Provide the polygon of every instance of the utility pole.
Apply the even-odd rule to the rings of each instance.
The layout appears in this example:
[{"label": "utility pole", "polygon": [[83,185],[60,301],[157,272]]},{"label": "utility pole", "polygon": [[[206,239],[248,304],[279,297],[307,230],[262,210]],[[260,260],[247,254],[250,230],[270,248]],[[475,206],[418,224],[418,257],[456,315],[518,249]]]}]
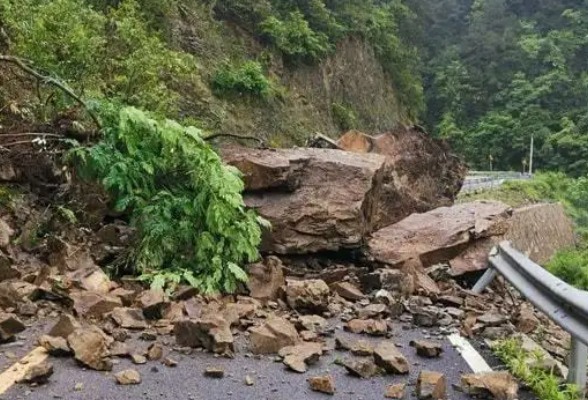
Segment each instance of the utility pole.
[{"label": "utility pole", "polygon": [[533,173],[533,164],[534,146],[534,135],[531,135],[530,152],[529,171],[529,172],[530,177]]}]

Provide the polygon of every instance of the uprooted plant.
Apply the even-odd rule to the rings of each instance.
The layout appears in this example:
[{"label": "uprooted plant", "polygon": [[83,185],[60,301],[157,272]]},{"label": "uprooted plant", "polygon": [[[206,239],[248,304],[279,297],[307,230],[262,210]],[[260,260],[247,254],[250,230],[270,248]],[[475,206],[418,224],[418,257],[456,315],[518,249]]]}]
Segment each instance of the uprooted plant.
[{"label": "uprooted plant", "polygon": [[82,177],[99,179],[115,200],[117,209],[130,211],[132,224],[137,228],[138,237],[126,261],[151,282],[153,287],[163,287],[184,281],[206,292],[234,292],[239,282],[245,282],[248,277],[240,265],[257,260],[263,220],[250,210],[246,210],[241,193],[244,187],[238,171],[234,168],[223,164],[219,156],[205,141],[200,130],[193,127],[184,127],[174,121],[153,119],[146,113],[131,107],[120,109],[108,104],[101,109],[104,139],[91,148],[77,147],[69,153],[81,167]]}]

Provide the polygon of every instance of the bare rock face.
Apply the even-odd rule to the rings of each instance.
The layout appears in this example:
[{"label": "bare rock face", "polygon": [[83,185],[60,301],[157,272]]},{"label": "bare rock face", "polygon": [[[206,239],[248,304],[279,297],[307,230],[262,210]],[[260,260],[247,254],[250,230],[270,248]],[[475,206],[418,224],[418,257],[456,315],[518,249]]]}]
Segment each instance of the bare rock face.
[{"label": "bare rock face", "polygon": [[415,212],[424,212],[438,207],[451,205],[461,188],[467,172],[466,166],[453,154],[445,141],[435,139],[417,129],[400,127],[394,131],[371,137],[357,131],[349,131],[339,139],[338,145],[345,150],[364,154],[369,153],[381,154],[386,157],[384,178],[373,222],[376,229],[390,225]]},{"label": "bare rock face", "polygon": [[409,260],[416,258],[426,267],[441,262],[452,259],[462,253],[464,249],[479,240],[486,238],[505,234],[508,228],[509,207],[499,202],[478,201],[471,203],[460,204],[450,207],[443,207],[421,214],[413,214],[401,221],[375,232],[368,242],[368,254],[377,261],[395,268],[400,268]]},{"label": "bare rock face", "polygon": [[380,202],[376,200],[383,177],[385,157],[377,155],[364,155],[336,150],[307,148],[295,149],[277,149],[261,150],[233,147],[222,150],[224,161],[239,169],[244,175],[246,189],[244,199],[246,204],[272,223],[272,231],[266,235],[262,244],[262,251],[284,254],[302,254],[328,250],[358,247],[366,234],[373,230],[373,217],[376,213],[374,207]]},{"label": "bare rock face", "polygon": [[330,293],[330,289],[324,281],[320,280],[304,280],[300,281],[292,280],[288,280],[285,291],[288,304],[291,308],[300,312],[310,312],[310,313],[327,311],[328,307],[328,297]]},{"label": "bare rock face", "polygon": [[249,280],[247,284],[251,297],[262,301],[275,300],[279,295],[280,288],[285,284],[285,280],[281,261],[276,257],[270,256],[262,263],[251,265],[248,269]]},{"label": "bare rock face", "polygon": [[258,327],[254,327],[249,330],[250,334],[249,336],[252,350],[255,354],[267,354],[278,353],[280,349],[289,346],[294,346],[300,342],[300,338],[294,326],[287,320],[280,318],[272,318],[263,325]]},{"label": "bare rock face", "polygon": [[429,371],[421,371],[418,378],[416,388],[416,393],[419,400],[447,400],[447,385],[445,375],[439,372]]},{"label": "bare rock face", "polygon": [[67,340],[69,346],[73,352],[75,359],[90,368],[99,371],[108,371],[112,370],[113,364],[109,358],[108,345],[104,336],[100,334],[97,330],[88,328],[79,328],[69,335]]},{"label": "bare rock face", "polygon": [[406,358],[391,341],[383,341],[377,345],[377,346],[374,350],[374,359],[377,365],[385,370],[386,372],[394,374],[408,374],[410,369],[408,360]]},{"label": "bare rock face", "polygon": [[510,374],[504,370],[500,372],[489,372],[477,374],[471,374],[463,375],[461,379],[461,387],[464,393],[468,394],[475,397],[486,398],[491,398],[497,400],[513,400],[518,398],[518,384]]},{"label": "bare rock face", "polygon": [[173,328],[177,343],[181,346],[192,347],[203,347],[212,352],[219,354],[231,354],[234,350],[234,339],[230,329],[229,323],[221,316],[207,316],[200,319],[186,320],[178,321]]}]

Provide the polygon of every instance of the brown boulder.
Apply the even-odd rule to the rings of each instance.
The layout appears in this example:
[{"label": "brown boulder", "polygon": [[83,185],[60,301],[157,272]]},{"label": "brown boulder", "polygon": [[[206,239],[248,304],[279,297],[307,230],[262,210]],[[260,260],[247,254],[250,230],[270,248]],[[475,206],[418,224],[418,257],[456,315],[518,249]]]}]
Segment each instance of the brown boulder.
[{"label": "brown boulder", "polygon": [[14,234],[15,233],[13,229],[1,218],[0,219],[0,249],[6,248],[10,243],[11,238]]},{"label": "brown boulder", "polygon": [[75,359],[90,368],[99,371],[108,371],[112,370],[113,364],[109,358],[108,345],[104,335],[99,333],[97,329],[85,328],[79,328],[69,335],[67,339],[69,346],[73,352]]},{"label": "brown boulder", "polygon": [[249,330],[250,335],[249,336],[253,353],[258,354],[268,354],[277,353],[281,349],[288,346],[294,346],[300,342],[300,339],[298,333],[293,325],[287,320],[280,318],[271,318],[263,326],[254,327]]},{"label": "brown boulder", "polygon": [[137,298],[138,305],[143,311],[144,316],[148,319],[154,320],[162,318],[163,314],[165,308],[168,303],[165,294],[162,290],[156,290],[152,289],[143,291]]},{"label": "brown boulder", "polygon": [[491,398],[497,400],[514,400],[518,398],[518,385],[515,379],[506,371],[488,372],[476,374],[467,374],[462,376],[461,381],[461,387],[464,393],[468,394],[475,397],[486,398]]},{"label": "brown boulder", "polygon": [[46,361],[41,362],[41,363],[28,366],[23,377],[20,382],[32,384],[45,384],[53,374],[54,370],[53,365]]},{"label": "brown boulder", "polygon": [[0,313],[0,342],[4,342],[10,340],[17,334],[25,330],[25,326],[22,322],[16,315],[9,313]]},{"label": "brown boulder", "polygon": [[[263,150],[232,147],[222,150],[224,161],[238,168],[243,174],[246,188],[244,198],[246,205],[256,210],[258,214],[272,223],[272,232],[265,235],[261,250],[282,254],[302,254],[328,250],[336,251],[343,248],[358,247],[366,234],[373,230],[373,218],[376,214],[374,207],[381,203],[376,200],[383,178],[385,157],[377,155],[364,155],[335,150],[308,148]],[[394,202],[386,205],[397,208]]]},{"label": "brown boulder", "polygon": [[385,370],[386,372],[394,374],[408,374],[410,369],[408,360],[406,358],[391,341],[383,341],[378,344],[374,351],[374,359],[377,365]]},{"label": "brown boulder", "polygon": [[220,316],[212,316],[204,318],[178,321],[174,326],[174,332],[178,345],[188,347],[199,347],[201,346],[214,353],[230,355],[234,350],[234,339],[227,321]]},{"label": "brown boulder", "polygon": [[4,255],[0,251],[0,281],[4,281],[12,279],[21,279],[21,274],[15,267],[14,269],[13,263],[10,258]]},{"label": "brown boulder", "polygon": [[368,319],[364,320],[360,319],[352,319],[345,325],[345,329],[349,331],[357,334],[364,333],[375,336],[382,336],[386,334],[388,329],[386,322],[382,320],[378,320]]},{"label": "brown boulder", "polygon": [[423,340],[417,340],[412,342],[411,340],[410,345],[416,349],[417,355],[428,358],[435,358],[440,356],[443,351],[443,347],[439,344]]},{"label": "brown boulder", "polygon": [[420,214],[414,214],[394,224],[375,232],[368,242],[368,254],[377,261],[393,267],[401,267],[409,260],[416,257],[424,266],[428,266],[451,259],[457,256],[468,246],[478,240],[493,236],[500,236],[508,230],[509,207],[499,202],[478,201],[471,203],[460,204],[450,207],[444,207]]},{"label": "brown boulder", "polygon": [[327,394],[333,395],[336,391],[334,379],[331,375],[326,375],[322,376],[318,376],[309,378],[308,380],[311,390]]},{"label": "brown boulder", "polygon": [[112,312],[111,316],[118,326],[127,329],[145,329],[147,326],[142,310],[133,308],[116,307]]},{"label": "brown boulder", "polygon": [[354,360],[348,359],[343,361],[343,365],[350,374],[365,379],[370,378],[378,374],[381,370],[375,364],[372,359],[362,359]]},{"label": "brown boulder", "polygon": [[81,327],[80,323],[71,315],[67,314],[63,314],[49,332],[48,336],[59,337],[66,339],[72,333],[77,329]]},{"label": "brown boulder", "polygon": [[100,318],[104,317],[104,315],[110,313],[116,308],[122,306],[122,302],[120,298],[87,291],[80,292],[74,293],[71,296],[74,302],[74,309],[77,315],[81,317]]},{"label": "brown boulder", "polygon": [[447,400],[447,385],[445,375],[439,372],[427,371],[421,371],[417,380],[416,391],[417,398],[420,400]]},{"label": "brown boulder", "polygon": [[333,291],[343,298],[350,301],[358,301],[364,298],[365,296],[357,287],[352,284],[348,282],[337,282],[330,286],[331,290]]},{"label": "brown boulder", "polygon": [[288,280],[285,291],[288,304],[292,309],[301,312],[322,312],[328,309],[330,289],[324,281],[320,280],[304,280],[300,281],[294,280]]},{"label": "brown boulder", "polygon": [[248,275],[249,279],[247,285],[251,297],[263,301],[274,300],[278,299],[280,288],[285,285],[285,280],[281,261],[276,257],[271,256],[266,259],[264,263],[259,263],[249,266],[248,271]]}]

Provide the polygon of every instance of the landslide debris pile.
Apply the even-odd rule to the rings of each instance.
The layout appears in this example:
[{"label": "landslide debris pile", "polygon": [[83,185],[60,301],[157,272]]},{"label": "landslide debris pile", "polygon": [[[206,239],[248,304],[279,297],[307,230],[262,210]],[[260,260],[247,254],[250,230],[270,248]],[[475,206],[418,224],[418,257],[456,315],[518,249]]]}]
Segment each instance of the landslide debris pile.
[{"label": "landslide debris pile", "polygon": [[[36,204],[33,196],[18,196],[0,205],[0,342],[10,342],[28,334],[26,327],[36,321],[53,321],[46,334],[38,337],[38,343],[54,357],[72,357],[83,367],[100,371],[114,371],[117,358],[129,358],[134,364],[156,363],[170,369],[178,365],[178,356],[201,350],[228,357],[248,356],[273,357],[294,373],[306,373],[326,354],[337,349],[348,354],[339,364],[352,376],[366,379],[379,374],[405,375],[415,368],[405,355],[410,351],[425,359],[443,357],[440,341],[452,333],[495,340],[518,332],[534,336],[556,358],[548,358],[557,366],[569,347],[569,337],[514,294],[508,297],[503,286],[482,296],[473,295],[453,279],[464,272],[463,257],[468,249],[501,238],[508,230],[510,210],[502,203],[486,202],[447,206],[459,189],[463,166],[456,162],[452,173],[440,168],[423,171],[423,176],[451,182],[433,187],[427,183],[420,193],[409,176],[402,173],[407,164],[428,165],[427,153],[416,151],[412,155],[368,154],[316,148],[286,150],[226,148],[222,156],[244,173],[246,184],[245,202],[274,225],[267,233],[263,244],[264,260],[248,267],[249,282],[232,295],[205,295],[184,285],[167,292],[147,288],[135,277],[111,280],[103,269],[124,253],[132,242],[133,231],[124,221],[124,216],[105,213],[92,225],[80,227],[57,211]],[[493,393],[496,385],[508,399],[516,399],[517,383],[507,374],[465,375],[462,382],[448,382],[441,372],[421,370],[415,391],[420,399],[445,399],[448,385],[459,384],[468,394]],[[412,342],[412,348],[399,348],[394,341],[395,331],[412,326],[428,330],[428,340]],[[331,375],[313,376],[309,372],[308,387],[321,393],[335,393],[336,383]],[[38,384],[49,380],[54,368],[50,362],[33,368],[23,381]],[[140,384],[142,380],[137,370],[125,369],[114,374],[117,385]],[[407,388],[402,384],[381,389],[388,398],[401,398]],[[336,259],[323,256],[352,249],[362,255],[356,258]],[[222,379],[224,370],[210,367],[204,375]],[[430,140],[417,135],[415,149]],[[254,386],[254,380],[246,375],[245,384]]]}]

